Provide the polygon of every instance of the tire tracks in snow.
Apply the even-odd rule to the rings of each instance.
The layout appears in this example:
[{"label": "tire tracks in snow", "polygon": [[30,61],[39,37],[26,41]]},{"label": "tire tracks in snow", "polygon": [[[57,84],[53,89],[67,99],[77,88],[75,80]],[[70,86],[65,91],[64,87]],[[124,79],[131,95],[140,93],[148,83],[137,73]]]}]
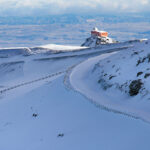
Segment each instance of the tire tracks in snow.
[{"label": "tire tracks in snow", "polygon": [[0,90],[0,94],[2,94],[6,92],[17,88],[31,84],[37,82],[48,79],[49,78],[53,78],[51,77],[57,76],[61,74],[66,73],[66,70],[58,72],[42,77],[31,81],[21,83],[10,87],[6,88],[2,90]]}]

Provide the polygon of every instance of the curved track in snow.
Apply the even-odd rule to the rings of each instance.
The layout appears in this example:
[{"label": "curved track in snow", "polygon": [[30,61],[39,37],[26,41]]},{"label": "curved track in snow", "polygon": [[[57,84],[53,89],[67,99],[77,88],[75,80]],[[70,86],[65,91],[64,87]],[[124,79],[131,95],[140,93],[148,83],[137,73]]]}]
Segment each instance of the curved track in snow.
[{"label": "curved track in snow", "polygon": [[149,112],[146,111],[139,108],[139,109],[134,106],[136,105],[134,102],[129,105],[126,100],[125,98],[121,98],[122,101],[118,101],[114,99],[118,99],[121,97],[117,97],[117,94],[112,96],[113,95],[106,94],[106,92],[100,88],[96,80],[92,79],[95,77],[93,76],[92,75],[92,71],[95,65],[96,64],[102,59],[109,57],[116,53],[109,53],[111,54],[106,54],[99,56],[93,57],[86,60],[74,67],[70,73],[69,78],[69,82],[72,88],[76,91],[80,93],[88,99],[93,103],[99,107],[100,107],[108,111],[121,114],[126,115],[133,118],[142,120],[145,122],[146,122],[150,123],[150,116]]},{"label": "curved track in snow", "polygon": [[27,85],[32,84],[36,82],[41,81],[46,79],[51,78],[55,76],[57,76],[66,72],[67,71],[63,71],[59,72],[45,76],[31,81],[25,82],[12,86],[8,88],[6,88],[2,90],[0,90],[1,95],[2,94],[8,91],[21,87]]}]

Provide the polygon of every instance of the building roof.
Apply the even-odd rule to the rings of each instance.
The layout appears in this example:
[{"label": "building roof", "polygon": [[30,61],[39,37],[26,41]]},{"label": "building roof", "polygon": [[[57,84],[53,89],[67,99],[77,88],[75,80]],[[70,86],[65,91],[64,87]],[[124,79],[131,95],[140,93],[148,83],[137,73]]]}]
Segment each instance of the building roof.
[{"label": "building roof", "polygon": [[102,31],[101,29],[101,31],[97,29],[99,28],[95,27],[94,27],[92,31],[95,31],[101,33],[105,32],[107,31]]}]

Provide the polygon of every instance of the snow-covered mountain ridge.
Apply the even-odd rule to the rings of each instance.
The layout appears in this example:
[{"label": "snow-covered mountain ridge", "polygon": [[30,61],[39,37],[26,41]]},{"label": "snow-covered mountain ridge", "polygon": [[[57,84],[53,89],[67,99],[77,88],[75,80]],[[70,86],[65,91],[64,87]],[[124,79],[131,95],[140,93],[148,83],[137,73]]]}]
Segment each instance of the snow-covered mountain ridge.
[{"label": "snow-covered mountain ridge", "polygon": [[113,38],[108,37],[108,32],[99,30],[97,27],[94,27],[92,31],[91,32],[91,36],[88,38],[86,40],[81,46],[94,47],[95,47],[105,44],[109,44],[116,43],[118,42],[112,39]]}]

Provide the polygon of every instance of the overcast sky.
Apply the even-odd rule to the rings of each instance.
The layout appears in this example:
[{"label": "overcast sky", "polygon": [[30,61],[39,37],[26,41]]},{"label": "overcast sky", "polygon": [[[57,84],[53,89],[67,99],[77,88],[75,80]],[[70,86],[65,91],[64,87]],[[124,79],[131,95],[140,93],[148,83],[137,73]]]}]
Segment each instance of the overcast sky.
[{"label": "overcast sky", "polygon": [[119,12],[150,12],[150,0],[0,0],[0,15],[20,15],[41,14],[55,14],[74,13],[91,13],[110,12],[118,13]]}]

